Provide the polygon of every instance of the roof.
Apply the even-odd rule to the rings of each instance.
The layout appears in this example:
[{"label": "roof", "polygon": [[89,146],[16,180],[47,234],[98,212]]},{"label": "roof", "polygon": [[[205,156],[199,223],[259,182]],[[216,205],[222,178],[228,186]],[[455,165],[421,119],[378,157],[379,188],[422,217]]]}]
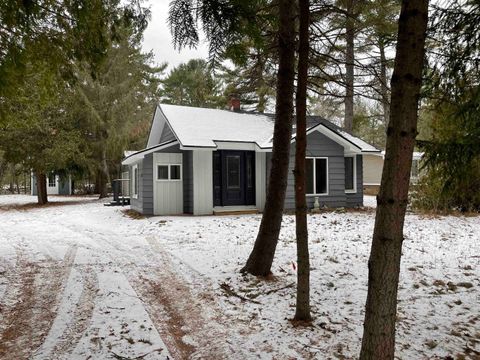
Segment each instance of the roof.
[{"label": "roof", "polygon": [[[248,112],[237,112],[226,110],[193,107],[164,104],[159,104],[156,108],[146,149],[142,150],[138,154],[157,150],[158,146],[169,145],[159,143],[166,126],[170,128],[176,140],[182,149],[195,148],[217,148],[220,142],[252,143],[264,151],[271,151],[274,128],[274,115]],[[346,150],[363,153],[376,153],[381,151],[361,139],[349,133],[327,120],[318,116],[307,116],[307,132],[319,131],[344,146]],[[295,141],[295,126],[293,127],[292,141]],[[128,157],[132,160],[132,154]],[[170,146],[174,143],[169,141]]]},{"label": "roof", "polygon": [[224,110],[162,104],[158,106],[157,111],[161,111],[170,127],[178,140],[183,147],[217,147],[216,142],[247,142],[256,143],[259,147],[263,148],[273,134],[273,122],[270,116],[262,114],[236,112]]}]

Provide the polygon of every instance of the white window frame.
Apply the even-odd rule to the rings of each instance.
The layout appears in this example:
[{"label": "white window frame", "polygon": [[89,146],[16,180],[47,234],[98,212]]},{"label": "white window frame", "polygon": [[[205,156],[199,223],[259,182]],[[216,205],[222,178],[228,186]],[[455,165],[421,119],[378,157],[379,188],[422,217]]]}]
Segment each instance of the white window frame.
[{"label": "white window frame", "polygon": [[47,176],[47,187],[51,188],[55,188],[57,185],[57,177],[54,173],[53,175],[53,185],[51,185],[50,179],[50,175]]},{"label": "white window frame", "polygon": [[[132,188],[131,190],[132,198],[138,199],[138,184],[139,177],[138,164],[132,166]],[[135,173],[135,169],[137,172],[137,176],[138,178],[136,178]]]},{"label": "white window frame", "polygon": [[349,193],[354,194],[352,193],[357,193],[357,160],[355,155],[345,155],[344,158],[353,158],[353,189],[346,189],[345,187],[345,193]]},{"label": "white window frame", "polygon": [[[306,196],[328,196],[329,194],[329,158],[327,157],[306,157],[306,159],[312,159],[313,161],[313,182],[314,192],[316,192],[316,159],[325,159],[326,161],[326,193],[320,193],[306,194]],[[307,172],[305,176],[308,176]]]},{"label": "white window frame", "polygon": [[[155,172],[155,178],[157,182],[178,182],[183,180],[183,169],[182,164],[174,163],[170,164],[161,164],[157,163],[156,165]],[[158,179],[158,167],[161,166],[167,166],[168,168],[168,178],[166,179]],[[180,178],[178,179],[172,179],[171,176],[171,167],[173,166],[179,166],[180,170]]]}]

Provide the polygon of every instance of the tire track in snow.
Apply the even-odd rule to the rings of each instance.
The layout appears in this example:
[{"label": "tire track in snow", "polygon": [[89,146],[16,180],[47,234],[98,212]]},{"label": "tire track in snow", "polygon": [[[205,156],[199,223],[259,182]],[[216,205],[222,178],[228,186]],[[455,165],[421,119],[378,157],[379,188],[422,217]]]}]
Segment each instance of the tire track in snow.
[{"label": "tire track in snow", "polygon": [[[55,344],[49,348],[41,349],[40,353],[36,354],[35,358],[48,359],[52,358],[52,356],[56,359],[68,359],[71,354],[90,325],[94,308],[95,299],[98,289],[98,279],[96,273],[88,266],[73,266],[73,270],[69,280],[73,282],[70,289],[65,289],[62,297],[68,299],[61,305],[53,326],[49,334],[53,338],[52,342]],[[72,291],[75,287],[79,285],[79,280],[75,281],[75,277],[80,277],[82,289],[77,301],[74,305],[67,302],[76,296]]]},{"label": "tire track in snow", "polygon": [[146,237],[155,258],[153,260],[156,266],[147,269],[138,267],[135,270],[136,274],[131,274],[130,281],[134,286],[137,292],[141,294],[148,312],[158,330],[164,339],[171,353],[175,358],[182,359],[186,358],[198,359],[245,358],[242,354],[233,355],[227,344],[228,331],[226,327],[217,325],[225,322],[219,321],[221,317],[214,303],[207,303],[208,296],[200,297],[193,294],[190,288],[180,276],[174,271],[175,267],[165,251],[154,237]]},{"label": "tire track in snow", "polygon": [[63,288],[68,277],[78,248],[72,246],[67,251],[62,261],[56,261],[48,259],[39,263],[34,263],[28,260],[24,249],[18,249],[16,266],[13,273],[9,275],[9,286],[3,300],[2,313],[2,326],[0,330],[0,359],[25,359],[30,357],[36,349],[41,346],[49,331],[54,321]]}]

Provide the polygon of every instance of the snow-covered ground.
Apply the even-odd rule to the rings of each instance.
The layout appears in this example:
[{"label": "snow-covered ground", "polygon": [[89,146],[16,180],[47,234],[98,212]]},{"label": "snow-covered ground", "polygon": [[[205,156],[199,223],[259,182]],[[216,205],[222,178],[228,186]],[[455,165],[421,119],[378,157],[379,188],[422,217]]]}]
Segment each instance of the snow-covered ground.
[{"label": "snow-covered ground", "polygon": [[[136,358],[153,359],[172,358],[284,359],[297,358],[314,359],[355,358],[359,352],[367,284],[367,263],[374,219],[374,212],[327,212],[309,216],[311,265],[311,293],[314,322],[312,328],[294,328],[289,320],[294,315],[296,266],[294,218],[286,215],[273,267],[274,279],[267,281],[238,274],[251,249],[260,223],[260,215],[201,217],[180,216],[135,219],[125,216],[121,208],[104,207],[99,200],[73,198],[76,203],[41,208],[17,207],[11,205],[36,201],[32,196],[0,196],[0,358],[69,359]],[[479,359],[480,352],[480,217],[425,217],[407,214],[399,298],[397,342],[397,357],[402,359],[461,358]],[[68,198],[54,197],[61,202]]]}]

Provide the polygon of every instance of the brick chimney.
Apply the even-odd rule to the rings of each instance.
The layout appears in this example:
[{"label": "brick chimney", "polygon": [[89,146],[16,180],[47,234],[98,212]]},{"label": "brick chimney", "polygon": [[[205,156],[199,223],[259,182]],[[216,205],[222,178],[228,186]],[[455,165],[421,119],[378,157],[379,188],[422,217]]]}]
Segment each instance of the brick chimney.
[{"label": "brick chimney", "polygon": [[231,96],[228,103],[228,107],[230,111],[240,112],[240,100],[239,98],[235,96]]}]

